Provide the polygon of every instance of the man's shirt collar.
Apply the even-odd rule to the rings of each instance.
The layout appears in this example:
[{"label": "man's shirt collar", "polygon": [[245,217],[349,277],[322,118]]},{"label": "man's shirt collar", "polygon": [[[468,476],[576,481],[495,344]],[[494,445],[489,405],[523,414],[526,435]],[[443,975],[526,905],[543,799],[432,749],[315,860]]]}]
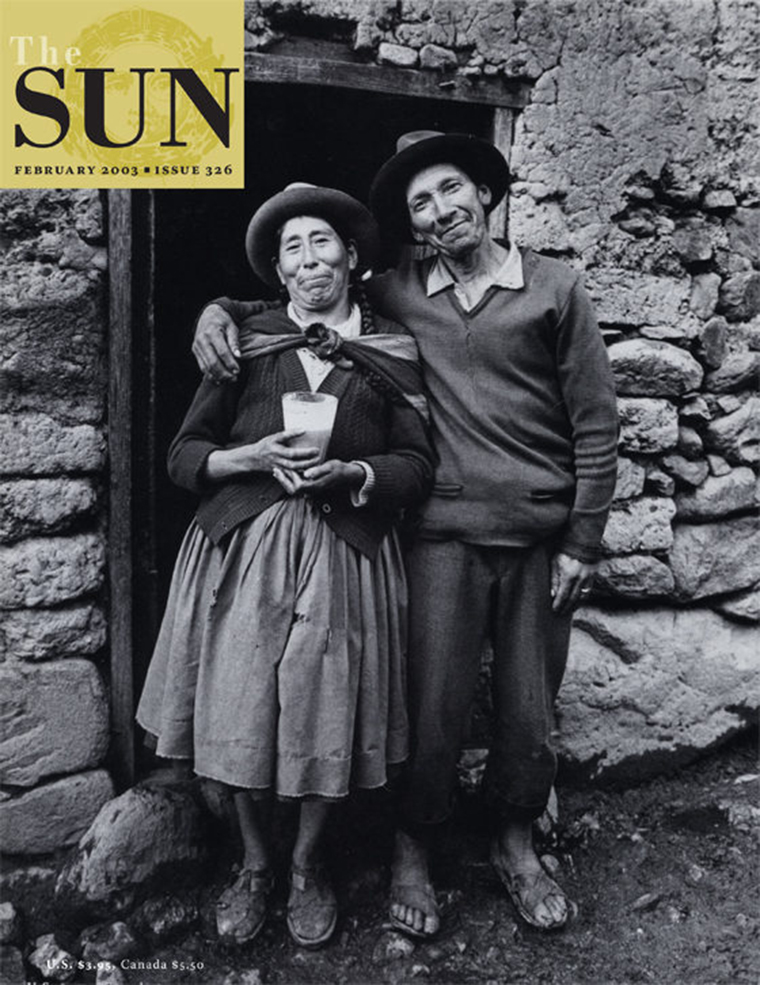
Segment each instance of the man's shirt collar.
[{"label": "man's shirt collar", "polygon": [[[518,290],[524,287],[523,267],[521,253],[513,242],[505,259],[493,278],[491,286],[512,290]],[[430,297],[452,286],[457,287],[457,283],[441,256],[437,255],[428,273],[426,284],[426,295]]]}]

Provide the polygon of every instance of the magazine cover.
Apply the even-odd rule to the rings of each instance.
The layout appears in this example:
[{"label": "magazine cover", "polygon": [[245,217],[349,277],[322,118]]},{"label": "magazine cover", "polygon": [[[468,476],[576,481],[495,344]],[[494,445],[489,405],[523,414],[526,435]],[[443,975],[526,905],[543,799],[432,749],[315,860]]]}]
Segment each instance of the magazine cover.
[{"label": "magazine cover", "polygon": [[0,980],[16,983],[250,985],[429,983],[596,985],[756,982],[760,904],[753,852],[759,821],[756,718],[759,705],[760,535],[758,516],[760,317],[760,3],[746,0],[0,0],[0,669],[3,731],[0,737]]}]

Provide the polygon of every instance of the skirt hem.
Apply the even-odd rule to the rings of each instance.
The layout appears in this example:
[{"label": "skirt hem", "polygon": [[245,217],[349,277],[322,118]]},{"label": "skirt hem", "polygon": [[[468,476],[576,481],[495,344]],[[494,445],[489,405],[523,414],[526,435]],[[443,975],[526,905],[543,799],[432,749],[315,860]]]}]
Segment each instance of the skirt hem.
[{"label": "skirt hem", "polygon": [[[298,801],[310,798],[327,801],[343,801],[355,790],[377,790],[386,787],[389,781],[387,777],[381,782],[356,783],[351,785],[349,789],[344,792],[327,794],[319,791],[306,791],[295,795],[277,791],[270,787],[258,787],[235,784],[194,768],[194,771],[198,777],[220,783],[235,790],[245,791],[261,799],[271,796],[283,801]],[[407,756],[403,759],[386,761],[388,766],[402,766],[407,760]]]}]

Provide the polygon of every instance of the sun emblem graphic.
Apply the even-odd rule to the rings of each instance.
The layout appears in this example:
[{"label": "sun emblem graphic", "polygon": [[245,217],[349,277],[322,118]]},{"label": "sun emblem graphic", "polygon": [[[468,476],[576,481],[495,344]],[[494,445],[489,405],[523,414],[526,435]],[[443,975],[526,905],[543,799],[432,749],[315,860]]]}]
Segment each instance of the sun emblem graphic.
[{"label": "sun emblem graphic", "polygon": [[[133,8],[107,17],[83,30],[75,42],[82,54],[81,64],[91,68],[113,69],[105,75],[104,111],[105,131],[110,142],[126,145],[134,140],[143,124],[143,135],[132,146],[102,147],[90,141],[84,133],[84,84],[73,86],[68,96],[73,123],[65,148],[71,156],[96,160],[101,164],[125,166],[173,164],[194,165],[219,143],[212,130],[180,86],[176,87],[176,138],[187,146],[162,146],[171,136],[170,103],[170,76],[159,69],[193,68],[220,104],[224,105],[224,78],[211,72],[222,65],[222,57],[214,55],[211,38],[203,40],[180,19],[143,8]],[[140,76],[129,69],[154,68],[153,72],[144,75],[144,89],[141,112]]]}]

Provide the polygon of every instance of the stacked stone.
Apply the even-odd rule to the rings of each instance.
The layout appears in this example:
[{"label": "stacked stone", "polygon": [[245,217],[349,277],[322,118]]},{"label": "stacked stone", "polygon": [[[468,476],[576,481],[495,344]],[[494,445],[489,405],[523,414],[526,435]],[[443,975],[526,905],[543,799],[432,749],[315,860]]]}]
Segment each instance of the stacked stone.
[{"label": "stacked stone", "polygon": [[[531,102],[515,126],[510,230],[516,239],[561,256],[584,272],[606,335],[619,395],[621,430],[619,480],[593,607],[579,612],[566,682],[560,697],[561,743],[566,764],[584,776],[636,778],[688,760],[753,723],[760,700],[757,623],[760,618],[760,530],[757,520],[757,468],[760,457],[760,400],[756,394],[760,364],[760,186],[757,130],[727,121],[752,118],[759,69],[747,46],[760,38],[760,12],[755,4],[726,0],[713,5],[697,0],[685,12],[655,0],[636,13],[605,3],[584,7],[584,17],[553,19],[550,34],[563,34],[562,57],[537,76]],[[528,25],[522,14],[518,34]]]},{"label": "stacked stone", "polygon": [[[726,318],[710,311],[702,322],[673,308],[674,323],[631,326],[626,320],[668,315],[663,303],[649,313],[641,303],[656,286],[657,278],[608,269],[590,274],[602,318],[630,330],[625,340],[613,343],[608,350],[618,390],[621,425],[620,462],[616,500],[603,542],[608,555],[599,572],[600,589],[610,594],[633,598],[670,597],[682,602],[720,597],[714,604],[749,619],[760,619],[760,531],[756,523],[757,481],[754,469],[760,459],[760,400],[756,394],[760,353],[748,349],[726,352],[731,332]],[[686,301],[686,284],[676,288]],[[651,337],[666,334],[669,342]]]},{"label": "stacked stone", "polygon": [[114,790],[102,763],[108,747],[108,700],[98,664],[107,636],[102,600],[105,548],[103,483],[106,457],[104,428],[106,383],[104,282],[106,265],[100,199],[96,191],[7,191],[0,192],[3,260],[0,287],[2,347],[0,374],[0,685],[3,695],[0,753],[0,841],[6,853],[42,854],[76,842]]},{"label": "stacked stone", "polygon": [[657,179],[631,185],[629,203],[605,238],[618,257],[638,259],[640,271],[610,265],[589,267],[586,274],[605,330],[613,337],[609,352],[618,391],[621,424],[620,465],[616,499],[603,543],[607,554],[599,569],[599,591],[610,599],[648,600],[653,605],[620,611],[611,605],[578,614],[567,686],[560,700],[568,761],[591,772],[640,776],[688,758],[751,723],[760,700],[757,623],[760,619],[760,525],[757,518],[760,447],[760,398],[757,389],[760,366],[760,277],[756,247],[760,240],[760,199],[754,192],[701,182],[667,167]]}]

